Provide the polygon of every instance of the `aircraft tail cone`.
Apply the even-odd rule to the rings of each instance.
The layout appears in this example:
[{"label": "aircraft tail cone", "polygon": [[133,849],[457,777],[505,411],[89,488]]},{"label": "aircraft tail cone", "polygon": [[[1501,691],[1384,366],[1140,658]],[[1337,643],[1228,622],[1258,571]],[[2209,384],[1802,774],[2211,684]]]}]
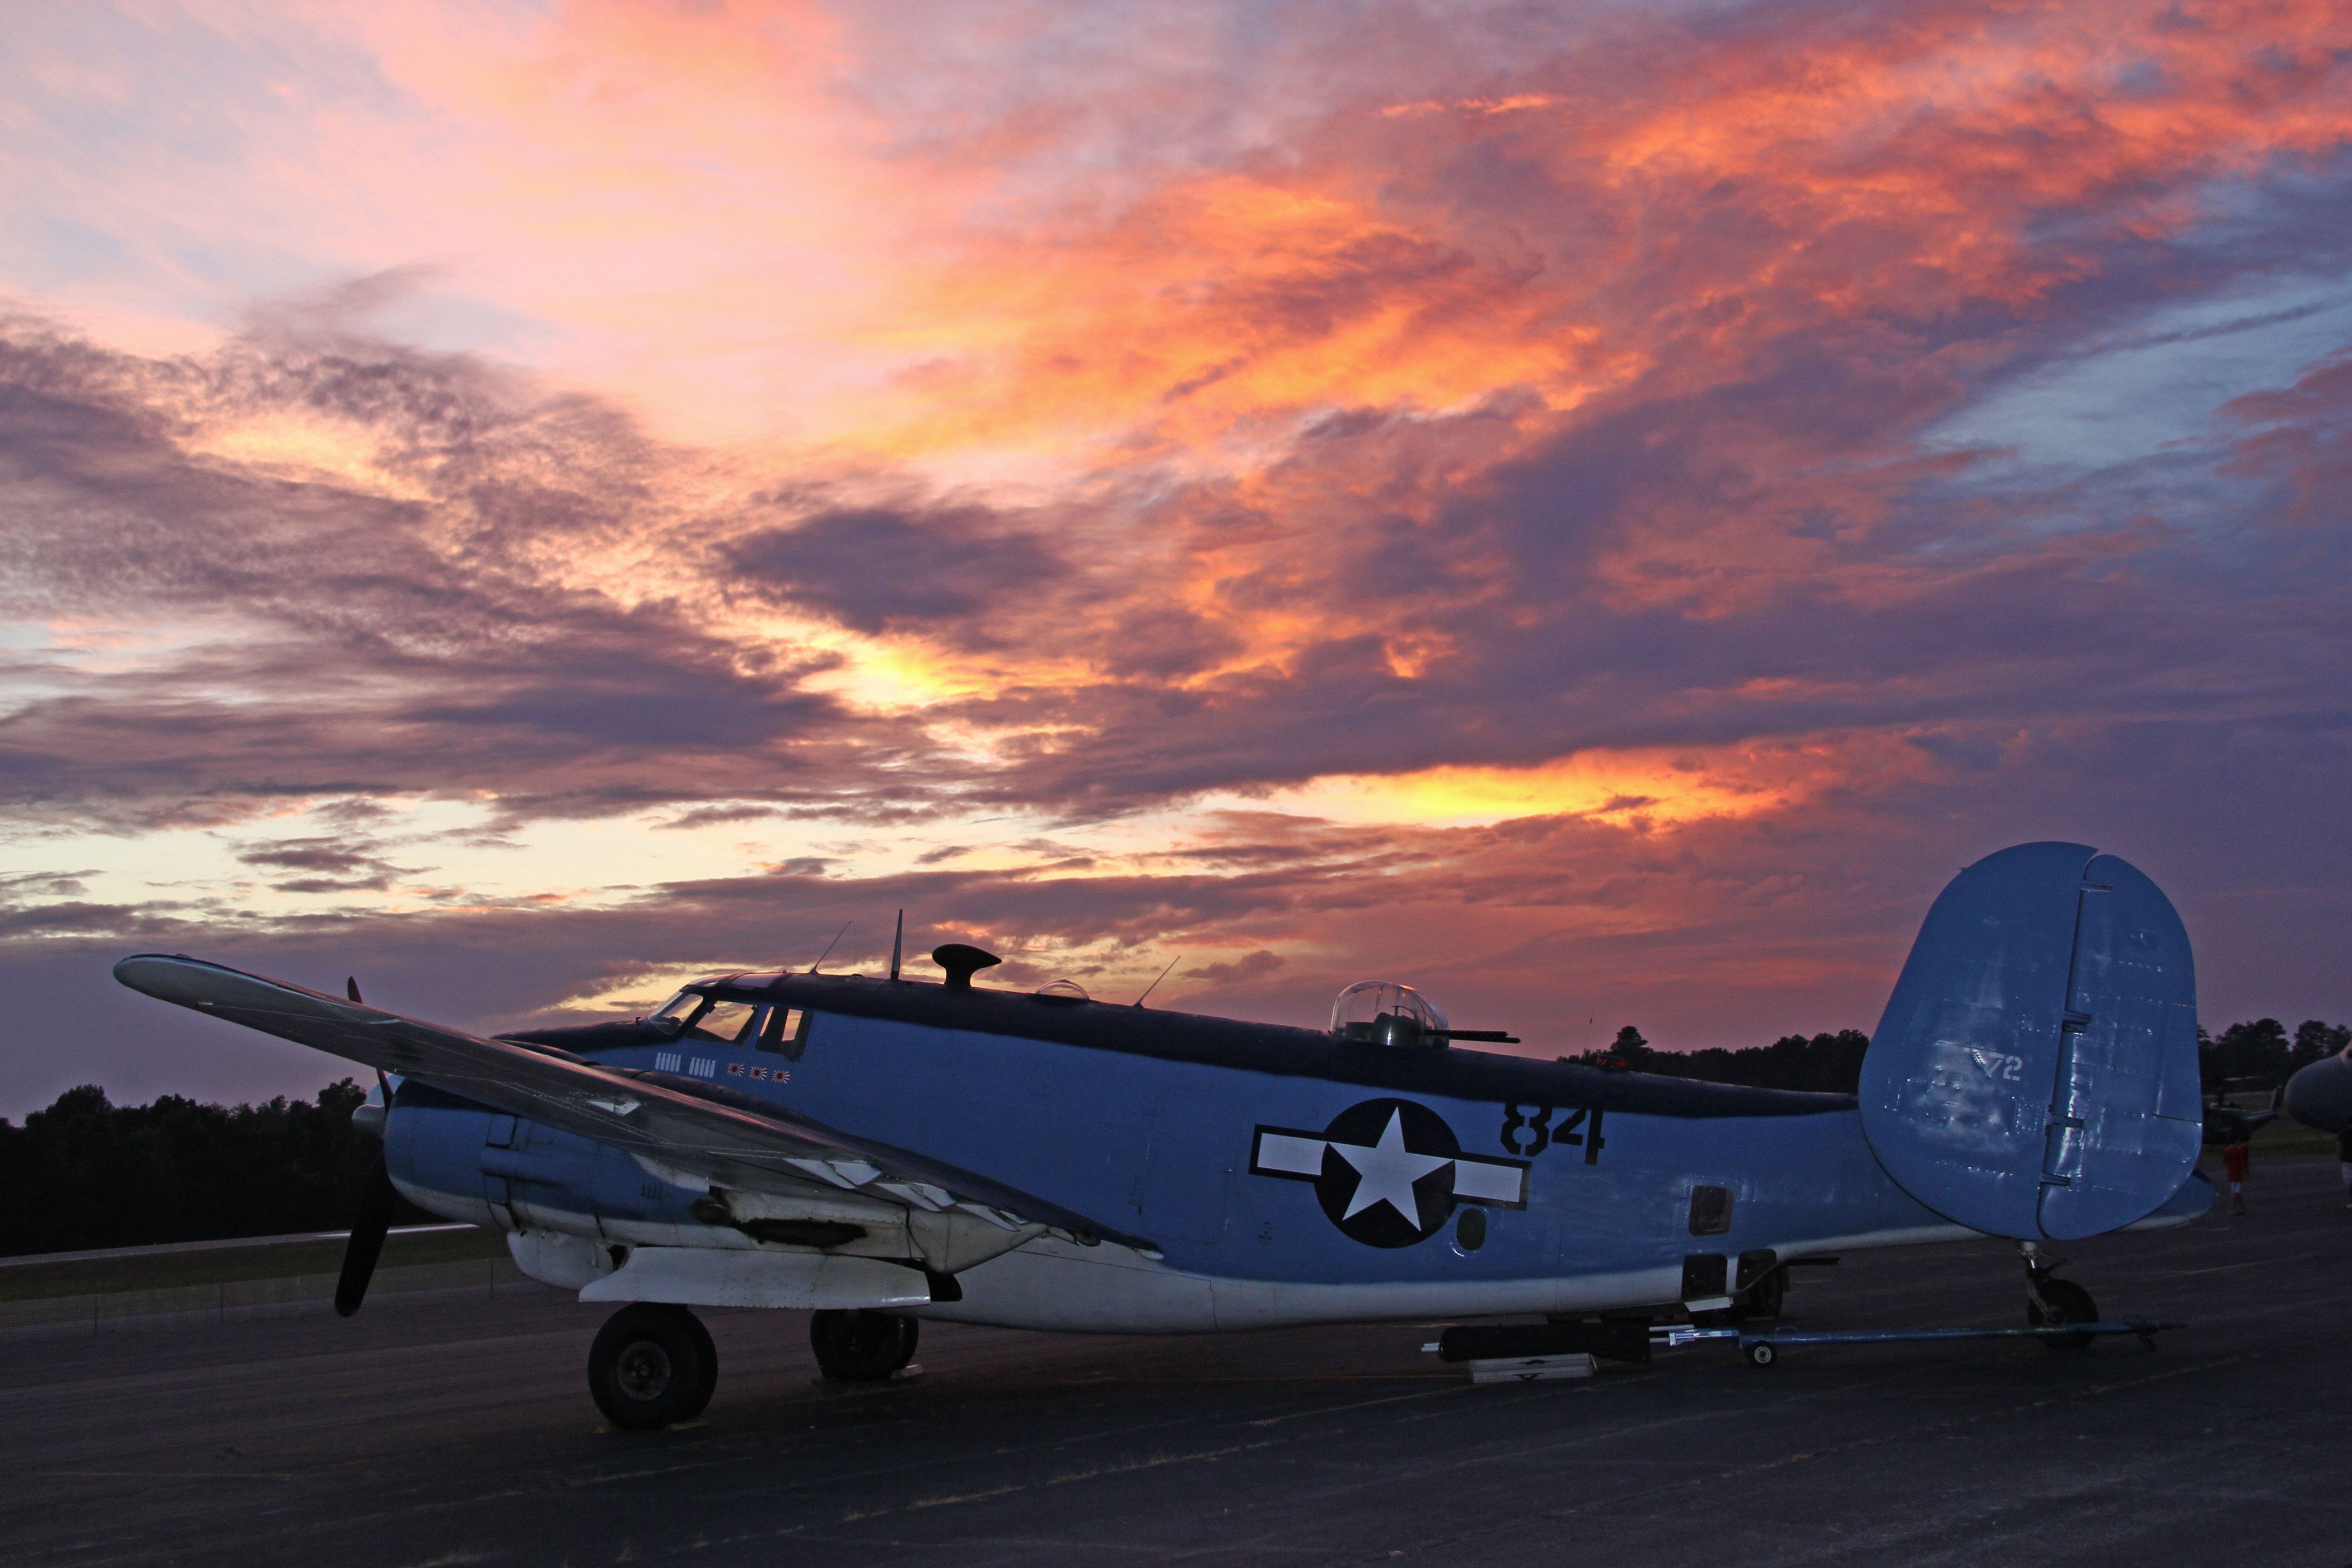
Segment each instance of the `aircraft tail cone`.
[{"label": "aircraft tail cone", "polygon": [[333,1303],[338,1315],[348,1318],[360,1309],[380,1257],[394,1211],[396,1191],[390,1180],[386,1159],[381,1154],[373,1168],[350,1234]]}]

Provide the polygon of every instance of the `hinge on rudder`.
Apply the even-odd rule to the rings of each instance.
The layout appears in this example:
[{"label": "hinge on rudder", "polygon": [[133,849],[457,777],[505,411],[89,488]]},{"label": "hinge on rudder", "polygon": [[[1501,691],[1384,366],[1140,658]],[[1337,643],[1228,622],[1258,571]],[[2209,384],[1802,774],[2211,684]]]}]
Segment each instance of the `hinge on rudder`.
[{"label": "hinge on rudder", "polygon": [[2061,1024],[2054,1085],[2046,1125],[2042,1185],[2070,1185],[2082,1172],[2087,1092],[2078,1075],[2078,1051],[2091,1020],[2085,1016],[2069,1014]]}]

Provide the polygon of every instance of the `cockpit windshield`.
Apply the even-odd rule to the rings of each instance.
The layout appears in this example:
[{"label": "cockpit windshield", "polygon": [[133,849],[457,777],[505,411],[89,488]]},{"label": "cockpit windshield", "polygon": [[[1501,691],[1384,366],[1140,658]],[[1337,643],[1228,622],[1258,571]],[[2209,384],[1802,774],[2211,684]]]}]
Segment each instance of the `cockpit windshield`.
[{"label": "cockpit windshield", "polygon": [[1426,997],[1411,986],[1387,981],[1363,981],[1345,988],[1333,1002],[1329,1033],[1347,1040],[1396,1047],[1441,1047],[1447,1043],[1447,1018]]},{"label": "cockpit windshield", "polygon": [[690,1020],[685,1037],[725,1045],[745,1043],[758,1015],[764,1010],[750,1003],[715,1000]]},{"label": "cockpit windshield", "polygon": [[762,1007],[751,1003],[708,998],[698,993],[688,991],[678,994],[646,1020],[663,1026],[674,1035],[708,1044],[730,1045],[747,1042]]}]

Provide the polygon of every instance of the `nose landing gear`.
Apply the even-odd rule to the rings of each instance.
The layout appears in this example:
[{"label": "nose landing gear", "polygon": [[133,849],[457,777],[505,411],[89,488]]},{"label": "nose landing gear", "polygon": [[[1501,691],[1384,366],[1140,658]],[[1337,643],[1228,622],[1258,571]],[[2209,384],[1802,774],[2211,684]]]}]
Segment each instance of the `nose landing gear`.
[{"label": "nose landing gear", "polygon": [[639,1302],[622,1309],[606,1322],[592,1345],[588,1364],[589,1387],[599,1408],[615,1427],[632,1431],[654,1430],[695,1418],[706,1408],[716,1386],[718,1365],[715,1346],[707,1330],[691,1311],[681,1306]]}]

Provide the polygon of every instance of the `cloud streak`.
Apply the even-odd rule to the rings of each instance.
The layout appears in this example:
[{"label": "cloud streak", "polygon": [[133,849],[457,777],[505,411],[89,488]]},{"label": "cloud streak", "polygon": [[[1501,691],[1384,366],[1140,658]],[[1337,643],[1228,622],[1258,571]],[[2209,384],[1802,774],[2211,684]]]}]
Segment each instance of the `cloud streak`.
[{"label": "cloud streak", "polygon": [[[54,868],[3,887],[21,953],[164,932],[301,959],[329,942],[508,954],[512,995],[463,1002],[486,1019],[602,1005],[661,964],[760,961],[740,933],[872,924],[898,902],[1020,953],[1004,973],[1125,986],[1181,952],[1200,1004],[1313,1021],[1338,984],[1383,967],[1527,1019],[1641,1007],[1645,1033],[1699,1045],[1866,1024],[1918,905],[1958,862],[2014,838],[2074,835],[2137,858],[2205,901],[2209,985],[2263,1012],[2352,1010],[2315,944],[2346,929],[2344,640],[2352,375],[2335,288],[2352,264],[2352,31],[2322,5],[2003,6],[1915,0],[1832,10],[1760,3],[1545,19],[1479,5],[1185,12],[582,7],[173,21],[227,83],[262,79],[270,49],[307,64],[285,94],[219,93],[220,137],[169,146],[134,106],[181,66],[59,20],[35,42],[106,62],[89,80],[24,75],[28,132],[4,152],[47,217],[118,238],[111,284],[69,284],[64,241],[0,251],[0,282],[27,302],[0,333],[0,589],[18,632],[0,650],[0,776],[9,832]],[[294,243],[293,196],[333,189],[298,268],[245,267],[234,331],[154,329],[189,286],[151,238],[238,255]],[[2058,369],[2166,436],[2003,446]],[[175,179],[220,195],[156,227],[157,187],[99,172],[145,143]],[[180,846],[185,889],[147,887],[77,849],[118,842]],[[2226,335],[2263,345],[2223,390],[2185,358]]]}]

